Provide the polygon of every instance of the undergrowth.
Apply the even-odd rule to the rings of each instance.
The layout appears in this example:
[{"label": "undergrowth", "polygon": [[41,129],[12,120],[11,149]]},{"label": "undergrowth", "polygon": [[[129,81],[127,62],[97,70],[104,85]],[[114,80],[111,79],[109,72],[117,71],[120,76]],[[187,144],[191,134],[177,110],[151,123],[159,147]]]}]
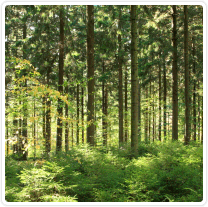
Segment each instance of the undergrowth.
[{"label": "undergrowth", "polygon": [[54,154],[51,158],[46,160],[42,159],[40,160],[16,161],[9,157],[6,158],[5,174],[6,180],[6,186],[5,199],[9,202],[107,202],[201,202],[203,199],[203,147],[199,144],[191,144],[185,147],[182,143],[176,142],[169,142],[165,143],[161,143],[147,144],[141,143],[138,150],[138,157],[134,158],[132,157],[129,149],[114,149],[112,148],[107,150],[92,148],[87,145],[83,145],[78,147],[74,147],[67,153]]}]

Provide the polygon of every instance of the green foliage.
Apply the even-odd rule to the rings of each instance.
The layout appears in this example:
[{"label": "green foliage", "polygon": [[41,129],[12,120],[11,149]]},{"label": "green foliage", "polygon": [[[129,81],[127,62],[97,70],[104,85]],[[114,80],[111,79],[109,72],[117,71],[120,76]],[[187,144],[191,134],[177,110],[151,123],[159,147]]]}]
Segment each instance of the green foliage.
[{"label": "green foliage", "polygon": [[105,149],[96,149],[86,145],[71,148],[67,153],[61,153],[52,157],[48,160],[27,161],[18,162],[11,159],[6,159],[6,201],[26,201],[57,202],[74,202],[78,201],[87,202],[198,202],[202,201],[203,195],[203,164],[202,166],[203,150],[202,145],[192,143],[188,147],[178,142],[167,142],[165,143],[155,143],[151,145],[147,145],[143,143],[139,146],[140,153],[139,157],[132,159],[128,149],[112,149],[108,151]]},{"label": "green foliage", "polygon": [[[166,143],[161,146],[157,156],[150,154],[146,157],[142,157],[139,159],[134,159],[127,167],[128,172],[127,175],[130,175],[129,180],[127,177],[126,181],[128,184],[130,194],[132,194],[132,199],[135,201],[152,201],[156,202],[172,200],[173,201],[185,201],[186,196],[195,192],[197,196],[193,200],[199,202],[202,200],[202,195],[201,191],[203,183],[202,180],[202,147],[193,146],[191,147],[184,146],[177,142]],[[189,187],[191,190],[187,190]],[[190,201],[189,197],[187,201]]]}]

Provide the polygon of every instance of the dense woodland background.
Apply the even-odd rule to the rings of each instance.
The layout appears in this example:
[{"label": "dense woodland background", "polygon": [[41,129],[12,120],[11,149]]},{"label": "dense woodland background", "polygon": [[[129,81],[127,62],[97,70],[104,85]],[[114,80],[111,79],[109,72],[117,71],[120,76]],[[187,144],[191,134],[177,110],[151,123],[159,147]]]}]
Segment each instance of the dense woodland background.
[{"label": "dense woodland background", "polygon": [[[8,5],[5,9],[5,117],[6,195],[7,201],[160,201],[202,201],[202,188],[203,108],[203,7],[195,5],[156,5],[126,6],[100,5],[92,6],[58,5]],[[38,182],[43,186],[34,185],[34,179]],[[181,178],[176,178],[180,174]]]}]

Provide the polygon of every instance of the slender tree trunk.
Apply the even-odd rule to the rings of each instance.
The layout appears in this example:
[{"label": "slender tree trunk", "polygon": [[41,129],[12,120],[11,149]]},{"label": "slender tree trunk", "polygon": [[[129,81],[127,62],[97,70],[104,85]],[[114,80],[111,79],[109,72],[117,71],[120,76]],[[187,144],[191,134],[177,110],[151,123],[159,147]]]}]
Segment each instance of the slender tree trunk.
[{"label": "slender tree trunk", "polygon": [[125,118],[124,116],[125,123],[124,123],[125,125],[124,130],[125,128],[124,139],[125,143],[127,143],[128,137],[128,122],[127,118],[128,112],[128,93],[127,89],[128,91],[127,85],[128,87],[128,76],[127,67],[126,65],[125,74],[125,84],[124,82],[125,86]]},{"label": "slender tree trunk", "polygon": [[148,88],[146,84],[145,89],[146,101],[145,114],[144,112],[145,115],[145,119],[144,117],[145,121],[145,143],[148,143]]},{"label": "slender tree trunk", "polygon": [[168,116],[167,114],[167,127],[168,125],[167,129],[168,135],[167,137],[169,138],[170,126],[170,120],[169,122],[170,117],[169,112],[167,112]]},{"label": "slender tree trunk", "polygon": [[82,109],[81,113],[82,119],[82,143],[84,143],[84,87],[82,87],[81,91],[82,95],[81,100]]},{"label": "slender tree trunk", "polygon": [[[106,122],[107,114],[107,102],[106,104],[107,100],[107,93],[106,93],[107,91],[105,83],[106,80],[103,79],[102,84],[102,122],[103,138],[103,145],[106,146],[107,146],[107,120]],[[105,64],[103,59],[103,76],[105,73]]]},{"label": "slender tree trunk", "polygon": [[[46,115],[45,119],[46,123],[45,128],[46,126],[45,131],[45,139],[46,137],[45,148],[46,156],[48,157],[51,150],[51,101],[48,93],[44,98],[46,102]],[[49,87],[49,80],[50,78],[49,73],[49,69],[47,69],[47,87]]]},{"label": "slender tree trunk", "polygon": [[123,77],[122,68],[122,59],[121,42],[121,33],[120,35],[121,29],[121,6],[117,6],[119,7],[119,15],[118,28],[119,32],[118,37],[118,62],[119,80],[119,84],[118,88],[119,92],[119,147],[121,147],[122,146],[124,141],[123,132],[123,85],[122,81]]},{"label": "slender tree trunk", "polygon": [[[96,102],[96,89],[94,95],[95,99],[93,100],[95,100],[94,105],[94,123],[97,123],[97,108],[95,104]],[[94,146],[97,146],[97,138],[96,140],[97,134],[97,124],[95,124],[94,127]]]},{"label": "slender tree trunk", "polygon": [[159,63],[159,122],[158,131],[159,135],[158,133],[159,141],[161,141],[161,102],[162,98],[161,93],[162,93],[161,80],[161,66]]},{"label": "slender tree trunk", "polygon": [[[8,117],[9,113],[7,111],[5,114],[5,120],[6,118],[5,122],[6,134],[6,141],[7,139],[6,144],[6,154],[8,157],[9,153],[9,124]],[[6,110],[9,106],[9,97],[7,93],[6,96],[6,102],[5,104]]]},{"label": "slender tree trunk", "polygon": [[188,16],[187,5],[184,5],[184,51],[185,69],[185,103],[186,107],[185,111],[186,125],[185,142],[185,144],[188,144],[190,141],[190,111],[189,94],[189,77],[188,60]]},{"label": "slender tree trunk", "polygon": [[[18,126],[18,120],[17,116],[18,110],[17,112],[17,107],[16,105],[14,110],[13,117],[13,138],[15,142],[15,144],[13,146],[13,154],[17,154],[18,156],[19,152],[19,141]],[[16,56],[14,57],[18,57],[18,50],[16,47],[15,51],[14,55]],[[16,39],[16,43],[18,40],[18,36],[16,32],[15,33]],[[14,96],[17,96],[17,89],[15,89]],[[17,74],[15,70],[15,78],[17,81]],[[17,83],[15,80],[15,84],[17,85]]]},{"label": "slender tree trunk", "polygon": [[104,101],[104,105],[105,111],[104,110],[105,120],[104,124],[105,136],[104,134],[105,138],[104,136],[106,146],[107,146],[108,140],[108,123],[107,119],[108,113],[108,88],[106,83],[105,87],[104,96],[105,97]]},{"label": "slender tree trunk", "polygon": [[164,139],[166,142],[167,136],[166,138],[167,134],[166,136],[167,128],[166,116],[167,106],[167,101],[166,99],[167,95],[167,91],[166,76],[166,68],[165,57],[165,53],[163,56],[163,65],[164,63],[163,68],[163,85],[164,91],[163,102],[164,106],[163,104],[164,111],[163,118],[164,134]]},{"label": "slender tree trunk", "polygon": [[[149,127],[148,132],[148,140],[149,144],[150,142],[151,138],[150,140],[151,134],[151,107],[152,103],[151,105],[151,100],[150,98],[149,103],[148,118],[148,129]],[[150,80],[149,87],[149,95],[151,98],[151,82]]]},{"label": "slender tree trunk", "polygon": [[[61,6],[60,11],[60,35],[59,52],[59,75],[58,90],[60,93],[61,95],[63,92],[63,76],[64,70],[63,72],[64,62],[64,28],[63,11],[63,6]],[[63,102],[59,97],[58,102],[58,107],[57,112],[58,110],[57,127],[57,134],[56,151],[57,153],[62,150],[62,128],[63,124],[62,120],[63,114]]]},{"label": "slender tree trunk", "polygon": [[79,143],[79,84],[77,84],[77,127],[76,125],[77,131],[77,135],[76,133],[77,139],[77,146]]},{"label": "slender tree trunk", "polygon": [[141,91],[140,80],[138,80],[138,141],[140,144],[141,140]]},{"label": "slender tree trunk", "polygon": [[[18,126],[19,124],[18,129],[18,139],[19,137],[18,145],[18,154],[20,159],[22,159],[23,152],[23,148],[22,146],[23,142],[22,127],[22,111],[20,107],[19,111],[19,115]],[[22,99],[22,91],[20,91],[20,93],[19,98]],[[24,101],[23,104],[21,100],[20,99],[19,104],[20,106],[24,104]],[[19,86],[20,87],[22,87],[21,83]]]},{"label": "slender tree trunk", "polygon": [[[103,141],[103,145],[106,146],[105,133],[105,114],[104,116],[105,112],[105,90],[104,92],[105,88],[105,81],[103,78],[102,83],[102,131]],[[104,59],[103,61],[103,68],[102,66],[103,70],[103,76],[105,72]]]},{"label": "slender tree trunk", "polygon": [[172,68],[173,80],[172,93],[173,91],[172,101],[173,105],[172,116],[172,140],[178,140],[178,77],[177,60],[177,23],[177,19],[176,21],[177,14],[176,9],[176,5],[173,5],[173,39],[172,37],[173,43],[173,66]]},{"label": "slender tree trunk", "polygon": [[34,119],[33,128],[33,134],[34,148],[34,160],[36,157],[36,123],[35,119],[36,117],[36,110],[35,97],[34,99],[34,104],[33,108],[34,114],[33,115]]},{"label": "slender tree trunk", "polygon": [[202,125],[201,123],[202,128],[201,137],[201,142],[203,145],[203,94],[201,97],[202,101],[201,99],[202,108],[201,106],[202,110],[201,109],[202,113],[201,111],[202,114],[202,119],[201,117],[202,121]]},{"label": "slender tree trunk", "polygon": [[94,134],[95,130],[94,121],[94,78],[94,6],[92,5],[88,5],[87,8],[87,15],[88,19],[87,26],[87,56],[88,76],[88,106],[87,104],[88,113],[87,122],[88,120],[87,137],[87,141],[90,145],[94,145]]},{"label": "slender tree trunk", "polygon": [[[198,99],[198,141],[200,141],[200,133],[201,135],[200,126],[200,112],[201,114],[200,107],[200,95],[199,94],[197,95]],[[199,81],[198,82],[198,91],[200,87]]]},{"label": "slender tree trunk", "polygon": [[[22,134],[22,144],[21,142],[22,152],[23,153],[22,156],[23,160],[27,160],[28,154],[28,149],[27,151],[26,147],[28,143],[28,139],[27,124],[28,108],[27,110],[27,80],[25,80],[23,85],[25,89],[23,101],[23,118],[22,127],[23,125]],[[26,34],[27,30],[26,23],[24,23],[23,28],[23,39],[26,39],[27,33]],[[28,58],[25,56],[27,56],[26,49],[26,44],[24,44],[23,47],[23,59],[24,59]]]},{"label": "slender tree trunk", "polygon": [[[73,148],[74,142],[74,115],[72,111],[71,113],[70,117],[71,115],[71,120],[72,120],[70,125],[71,131],[71,145]],[[70,100],[72,103],[74,98],[72,97],[75,97],[75,88],[76,87],[72,86],[70,88],[70,96],[73,98],[70,98]],[[73,72],[71,71],[70,71],[71,73]]]},{"label": "slender tree trunk", "polygon": [[[8,89],[7,86],[8,88],[7,84],[8,84],[6,76],[5,77],[5,96],[6,94],[5,100],[5,124],[6,134],[5,132],[6,137],[5,137],[7,141],[6,142],[6,154],[8,157],[9,153],[9,138],[10,140],[9,135],[9,122],[8,117],[9,113],[7,112],[6,111],[9,107],[9,92],[6,90]],[[9,46],[9,42],[6,42],[5,45],[5,58],[10,56]],[[8,38],[9,40],[9,36],[8,34]],[[7,17],[7,14],[6,15]]]},{"label": "slender tree trunk", "polygon": [[[68,105],[69,104],[65,103],[65,119],[66,117],[65,126],[65,151],[66,153],[69,149],[69,124],[68,120],[69,122],[68,117]],[[65,88],[65,92],[67,95],[68,98],[68,84]]]},{"label": "slender tree trunk", "polygon": [[[43,139],[45,143],[46,141],[46,96],[44,95],[42,99],[42,118],[43,118],[42,123],[42,127]],[[46,145],[46,143],[43,144]]]},{"label": "slender tree trunk", "polygon": [[[72,142],[71,140],[72,143],[72,147],[74,144],[74,126],[73,121],[71,123],[71,136]],[[72,115],[72,120],[73,120],[73,113]]]},{"label": "slender tree trunk", "polygon": [[154,89],[154,81],[152,86],[153,94],[153,104],[152,102],[153,116],[152,114],[153,118],[153,124],[152,131],[153,143],[155,139],[155,105],[154,98],[155,100],[154,94],[155,96],[154,92],[155,94]]},{"label": "slender tree trunk", "polygon": [[193,138],[195,142],[196,140],[197,125],[196,121],[197,123],[196,116],[196,74],[195,59],[195,42],[194,37],[192,37],[193,47],[193,78],[194,76],[193,81],[193,118],[194,130],[194,134]]},{"label": "slender tree trunk", "polygon": [[137,37],[138,39],[137,30],[137,21],[136,23],[137,15],[137,6],[135,5],[131,5],[131,145],[132,153],[136,156],[138,153],[138,67],[137,48]]}]

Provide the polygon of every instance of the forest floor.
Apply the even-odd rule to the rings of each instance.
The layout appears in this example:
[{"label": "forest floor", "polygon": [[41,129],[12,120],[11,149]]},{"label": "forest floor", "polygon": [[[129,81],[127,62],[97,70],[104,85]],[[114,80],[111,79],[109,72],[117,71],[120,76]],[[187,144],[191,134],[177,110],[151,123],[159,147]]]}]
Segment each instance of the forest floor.
[{"label": "forest floor", "polygon": [[85,145],[74,147],[66,153],[62,153],[58,155],[53,155],[48,159],[29,159],[26,161],[19,161],[15,160],[11,157],[7,157],[5,161],[5,177],[6,181],[5,198],[6,202],[201,202],[203,199],[203,145],[192,142],[188,147],[179,142],[168,142],[166,143],[159,143],[147,144],[141,143],[138,150],[139,154],[137,158],[132,158],[128,150],[111,148],[106,151],[106,149],[91,148]]}]

